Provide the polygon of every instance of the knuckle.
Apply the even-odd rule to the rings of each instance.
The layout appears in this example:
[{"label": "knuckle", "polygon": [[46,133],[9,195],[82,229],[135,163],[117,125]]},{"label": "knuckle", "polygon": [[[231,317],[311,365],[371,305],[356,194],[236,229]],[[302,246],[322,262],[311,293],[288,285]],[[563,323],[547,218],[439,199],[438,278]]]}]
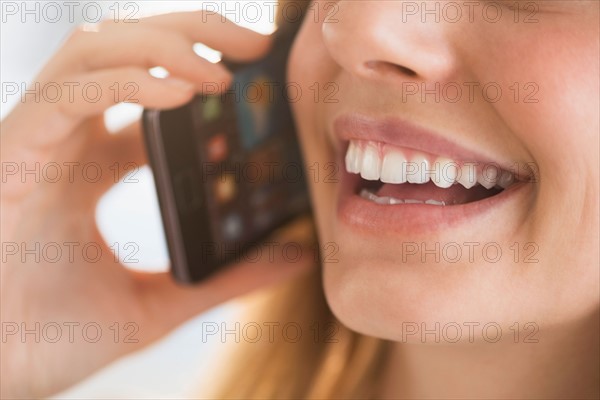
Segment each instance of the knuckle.
[{"label": "knuckle", "polygon": [[203,23],[211,23],[215,24],[220,23],[226,23],[227,21],[225,16],[215,11],[203,10],[198,10],[193,13],[196,13],[195,18]]},{"label": "knuckle", "polygon": [[101,32],[113,29],[119,25],[117,24],[116,24],[114,20],[110,19],[105,19],[96,24],[96,27],[99,32]]},{"label": "knuckle", "polygon": [[77,44],[85,40],[86,40],[89,35],[89,31],[88,33],[84,25],[79,25],[73,29],[67,38],[66,43],[69,44],[74,45],[72,44]]},{"label": "knuckle", "polygon": [[179,32],[171,30],[163,29],[165,30],[157,30],[152,32],[153,35],[152,40],[157,44],[166,44],[173,45],[186,44],[189,42],[185,36]]},{"label": "knuckle", "polygon": [[118,79],[118,82],[128,83],[135,83],[139,81],[141,76],[140,77],[140,72],[139,68],[132,66],[128,66],[119,70],[117,74],[113,79]]}]

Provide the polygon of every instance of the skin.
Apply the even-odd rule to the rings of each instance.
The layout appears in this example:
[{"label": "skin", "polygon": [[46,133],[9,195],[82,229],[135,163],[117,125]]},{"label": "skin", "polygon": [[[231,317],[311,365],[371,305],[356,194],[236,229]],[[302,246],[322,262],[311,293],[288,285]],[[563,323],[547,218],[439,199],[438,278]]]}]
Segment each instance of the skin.
[{"label": "skin", "polygon": [[[323,262],[324,285],[330,307],[342,322],[358,332],[396,341],[381,381],[381,398],[564,398],[598,397],[598,167],[598,6],[594,1],[539,2],[538,24],[518,24],[507,18],[493,25],[476,17],[474,22],[441,23],[399,22],[403,1],[338,1],[336,9],[317,1],[297,40],[291,58],[289,78],[309,93],[293,105],[308,166],[340,161],[331,132],[332,120],[341,114],[358,112],[376,117],[393,116],[405,118],[492,159],[538,165],[541,179],[523,188],[518,198],[458,227],[439,226],[426,236],[408,232],[379,234],[347,226],[338,219],[335,204],[340,184],[316,180],[310,188],[321,241],[336,244],[338,264]],[[135,321],[139,326],[139,344],[114,344],[111,337],[94,346],[84,343],[59,347],[18,341],[2,343],[2,396],[46,397],[78,381],[113,360],[154,341],[191,316],[250,289],[287,279],[308,267],[311,258],[283,269],[268,263],[237,265],[194,289],[177,287],[168,276],[135,274],[116,264],[105,246],[107,257],[92,265],[81,260],[68,265],[10,262],[2,264],[2,321],[96,321],[107,327],[114,321]],[[206,25],[197,23],[202,16],[192,13],[151,18],[135,26],[104,24],[98,33],[77,32],[38,77],[39,82],[64,81],[138,82],[140,104],[151,107],[172,107],[186,102],[204,81],[228,81],[228,73],[213,65],[201,62],[191,51],[191,41],[200,41],[238,59],[253,59],[268,50],[268,39],[211,19]],[[107,136],[100,114],[115,102],[23,103],[2,124],[2,161],[97,161],[104,165],[131,161],[144,163],[138,124],[115,136]],[[26,242],[50,240],[102,243],[93,218],[96,201],[115,181],[98,184],[2,184],[2,241]],[[398,243],[473,242],[497,242],[508,255],[512,244],[536,243],[538,263],[508,260],[490,265],[478,252],[474,260],[457,264],[402,262]],[[452,82],[496,82],[508,93],[512,82],[536,82],[538,103],[515,102],[509,95],[491,105],[479,93],[473,102],[402,101],[399,95],[403,82]],[[495,322],[506,332],[496,345],[481,340],[434,344],[415,335],[403,343],[403,323],[434,325]],[[311,85],[337,84],[336,103],[314,102]],[[524,323],[535,322],[537,343],[514,343],[512,325],[520,322],[520,338],[527,333]],[[156,64],[164,65],[178,81],[161,81],[150,77],[145,70]],[[336,22],[323,23],[327,12],[336,12]]]},{"label": "skin", "polygon": [[[338,244],[337,263],[323,263],[324,286],[329,305],[342,322],[358,332],[399,342],[393,352],[381,396],[431,398],[598,397],[598,195],[599,129],[598,76],[599,2],[589,1],[539,1],[536,24],[515,23],[506,3],[499,2],[507,17],[492,25],[476,13],[472,23],[465,17],[458,22],[420,22],[420,13],[401,24],[403,1],[339,1],[334,9],[319,0],[312,5],[321,12],[318,19],[305,23],[291,56],[289,79],[300,84],[307,93],[314,84],[336,83],[336,102],[316,102],[307,95],[294,105],[308,166],[343,160],[332,131],[333,120],[340,115],[357,113],[378,118],[391,116],[406,119],[493,160],[522,165],[533,162],[539,169],[538,180],[520,189],[518,196],[458,225],[437,224],[426,235],[404,230],[379,232],[341,221],[336,204],[341,184],[314,179],[311,184],[321,242]],[[539,90],[536,103],[517,102],[509,94],[492,104],[477,91],[473,103],[465,96],[458,102],[423,100],[417,96],[402,100],[402,84],[408,82],[435,84],[453,82],[497,82],[507,94],[513,82],[535,82]],[[473,260],[465,257],[455,264],[412,257],[402,262],[402,242],[424,243],[429,250],[438,244],[473,242],[499,244],[505,255],[513,244],[535,243],[537,263],[525,263],[524,257],[505,257],[492,264],[476,251]],[[499,324],[505,333],[495,346],[478,337],[470,344],[466,328],[458,343],[435,343],[433,336],[405,335],[407,323],[432,329],[437,325],[464,324],[470,321]],[[538,344],[513,343],[514,323],[518,323],[521,336],[528,333],[523,324],[531,321],[537,327]],[[410,371],[399,379],[398,370]]]},{"label": "skin", "polygon": [[[56,343],[41,339],[37,344],[33,336],[9,335],[1,344],[1,398],[41,398],[60,392],[116,359],[150,344],[190,318],[236,296],[294,277],[315,264],[308,244],[298,262],[286,263],[276,250],[273,262],[266,256],[253,261],[234,265],[193,287],[176,285],[168,273],[146,274],[128,270],[118,263],[97,229],[95,215],[96,201],[116,182],[109,165],[146,164],[139,122],[116,135],[108,134],[103,122],[103,110],[116,103],[112,96],[104,96],[95,104],[78,96],[72,102],[65,96],[58,103],[29,101],[19,104],[2,123],[2,162],[19,164],[79,162],[81,166],[96,161],[102,168],[102,181],[90,183],[77,173],[72,183],[67,179],[37,183],[32,179],[8,178],[2,185],[2,242],[27,243],[30,249],[36,244],[75,242],[74,258],[62,257],[58,263],[47,262],[54,256],[42,257],[39,262],[33,257],[7,256],[1,267],[1,314],[3,323],[25,324],[26,329],[57,323],[62,328],[63,338]],[[218,15],[193,12],[152,17],[135,24],[103,23],[98,32],[75,31],[36,79],[43,84],[53,81],[64,87],[64,82],[97,82],[107,94],[114,83],[135,82],[139,90],[135,98],[145,107],[172,108],[189,101],[205,82],[226,83],[232,78],[226,70],[198,57],[191,48],[194,42],[201,41],[240,61],[258,58],[270,48],[270,39],[222,20]],[[271,238],[283,246],[286,242],[307,243],[306,224],[297,223]],[[82,326],[89,322],[98,323],[103,333],[97,343],[83,339]],[[95,263],[83,259],[81,248],[89,242],[101,248],[102,255]],[[171,73],[170,79],[160,80],[148,75],[148,68],[163,64]],[[70,344],[68,323],[79,323],[74,328],[74,341]],[[112,327],[116,321],[121,338],[115,343]],[[135,343],[124,338],[135,330]],[[48,330],[47,337],[54,337],[55,331]],[[92,328],[89,338],[96,336]]]}]

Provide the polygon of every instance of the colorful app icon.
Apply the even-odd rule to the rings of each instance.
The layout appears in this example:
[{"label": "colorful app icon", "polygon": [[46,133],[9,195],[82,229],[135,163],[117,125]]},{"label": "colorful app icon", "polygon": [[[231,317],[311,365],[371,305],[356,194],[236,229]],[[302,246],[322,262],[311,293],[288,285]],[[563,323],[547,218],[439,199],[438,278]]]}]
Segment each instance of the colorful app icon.
[{"label": "colorful app icon", "polygon": [[216,196],[217,200],[221,203],[225,203],[231,200],[235,196],[236,190],[235,176],[232,174],[225,174],[215,181],[215,188]]},{"label": "colorful app icon", "polygon": [[215,96],[209,96],[204,99],[203,104],[203,118],[206,122],[210,122],[214,120],[218,119],[221,113],[221,102],[219,97]]},{"label": "colorful app icon", "polygon": [[226,135],[223,133],[219,133],[208,140],[207,144],[208,162],[220,162],[226,159],[228,152],[228,147]]},{"label": "colorful app icon", "polygon": [[224,220],[222,228],[224,237],[229,240],[233,240],[238,239],[241,235],[243,230],[243,226],[242,219],[239,214],[234,213],[227,216]]}]

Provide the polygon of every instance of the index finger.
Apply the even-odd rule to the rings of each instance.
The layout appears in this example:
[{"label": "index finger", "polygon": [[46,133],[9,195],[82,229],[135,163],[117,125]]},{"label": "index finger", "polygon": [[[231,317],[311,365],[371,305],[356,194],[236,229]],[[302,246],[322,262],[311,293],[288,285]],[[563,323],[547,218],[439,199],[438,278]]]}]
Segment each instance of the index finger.
[{"label": "index finger", "polygon": [[159,15],[146,18],[139,21],[143,24],[160,28],[179,31],[195,42],[200,42],[211,48],[220,51],[227,58],[233,61],[248,61],[259,58],[269,51],[271,44],[271,37],[240,26],[221,15],[210,11],[201,10],[190,12],[181,12]]}]

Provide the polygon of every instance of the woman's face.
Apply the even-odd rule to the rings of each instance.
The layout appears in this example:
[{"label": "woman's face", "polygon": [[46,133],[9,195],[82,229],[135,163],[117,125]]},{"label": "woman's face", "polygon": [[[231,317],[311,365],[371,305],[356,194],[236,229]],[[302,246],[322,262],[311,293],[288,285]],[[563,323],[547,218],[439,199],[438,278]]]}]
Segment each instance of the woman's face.
[{"label": "woman's face", "polygon": [[599,133],[599,1],[526,1],[422,2],[398,1],[314,1],[291,54],[289,80],[301,86],[302,98],[293,105],[301,136],[322,248],[324,283],[328,301],[339,320],[359,332],[395,340],[407,340],[407,327],[433,329],[436,324],[495,323],[504,328],[529,322],[545,327],[580,319],[598,310]]}]

